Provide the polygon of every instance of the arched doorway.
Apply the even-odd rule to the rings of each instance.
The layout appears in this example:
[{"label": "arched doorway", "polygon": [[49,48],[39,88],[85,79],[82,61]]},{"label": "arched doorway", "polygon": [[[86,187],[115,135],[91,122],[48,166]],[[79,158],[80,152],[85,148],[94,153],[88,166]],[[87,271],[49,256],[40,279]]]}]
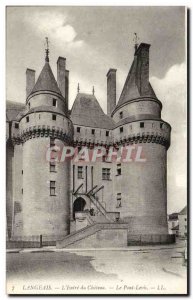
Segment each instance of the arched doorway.
[{"label": "arched doorway", "polygon": [[75,214],[76,212],[80,212],[83,211],[86,205],[86,202],[83,198],[79,197],[74,201],[73,208],[73,219],[75,219]]}]

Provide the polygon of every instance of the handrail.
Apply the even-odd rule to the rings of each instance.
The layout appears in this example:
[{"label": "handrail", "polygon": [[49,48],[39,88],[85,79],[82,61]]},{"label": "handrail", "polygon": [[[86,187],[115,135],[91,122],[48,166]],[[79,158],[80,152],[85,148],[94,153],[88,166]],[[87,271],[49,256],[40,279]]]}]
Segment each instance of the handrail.
[{"label": "handrail", "polygon": [[[108,216],[108,213],[114,213],[112,212],[107,212],[106,210],[99,200],[96,200],[93,195],[87,195],[95,206],[99,209],[102,214],[110,221],[115,221],[113,220],[112,219],[112,218]],[[97,206],[97,202],[99,205],[99,206]],[[94,197],[94,201],[93,199]],[[98,207],[100,206],[100,208]]]}]

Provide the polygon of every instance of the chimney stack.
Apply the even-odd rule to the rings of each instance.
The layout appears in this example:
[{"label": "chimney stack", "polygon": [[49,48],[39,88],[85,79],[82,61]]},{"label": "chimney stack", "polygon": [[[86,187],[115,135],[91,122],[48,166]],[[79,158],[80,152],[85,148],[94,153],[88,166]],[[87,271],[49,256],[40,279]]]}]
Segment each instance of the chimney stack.
[{"label": "chimney stack", "polygon": [[137,85],[141,95],[144,96],[149,93],[149,51],[150,45],[145,43],[141,43],[137,49],[135,53],[135,56],[137,56],[137,76],[136,81],[137,79]]},{"label": "chimney stack", "polygon": [[26,71],[26,100],[27,98],[31,92],[35,84],[35,70],[34,70],[27,68]]},{"label": "chimney stack", "polygon": [[68,101],[69,103],[69,70],[66,70],[65,73],[65,96],[67,108],[68,110],[69,105]]},{"label": "chimney stack", "polygon": [[109,70],[106,76],[107,76],[107,115],[111,117],[111,115],[116,106],[116,71],[118,70],[114,69],[109,69]]},{"label": "chimney stack", "polygon": [[65,90],[66,92],[65,85],[65,76],[66,62],[66,58],[62,57],[58,57],[57,64],[57,80],[58,86],[60,90],[63,97],[65,98]]}]

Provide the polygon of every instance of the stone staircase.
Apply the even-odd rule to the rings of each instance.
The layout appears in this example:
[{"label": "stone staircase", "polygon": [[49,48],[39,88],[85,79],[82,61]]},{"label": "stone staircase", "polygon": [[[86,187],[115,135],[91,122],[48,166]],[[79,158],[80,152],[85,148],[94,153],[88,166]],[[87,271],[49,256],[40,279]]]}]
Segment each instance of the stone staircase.
[{"label": "stone staircase", "polygon": [[70,234],[62,240],[56,242],[56,248],[87,248],[120,247],[127,247],[127,237],[128,225],[124,223],[118,223],[95,223]]}]

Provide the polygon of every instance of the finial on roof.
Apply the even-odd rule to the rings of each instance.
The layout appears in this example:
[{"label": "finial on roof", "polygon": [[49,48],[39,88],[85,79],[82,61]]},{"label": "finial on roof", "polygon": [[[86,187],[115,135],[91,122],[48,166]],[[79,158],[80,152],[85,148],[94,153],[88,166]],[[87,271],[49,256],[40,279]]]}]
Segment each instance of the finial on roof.
[{"label": "finial on roof", "polygon": [[138,46],[139,37],[138,37],[137,33],[134,33],[134,37],[133,40],[135,44],[134,45],[135,52],[137,50]]},{"label": "finial on roof", "polygon": [[45,57],[45,61],[48,62],[49,62],[49,44],[48,37],[45,37],[46,42],[45,43],[45,48],[46,46],[45,50],[46,56]]},{"label": "finial on roof", "polygon": [[94,86],[93,85],[92,93],[94,96],[95,92]]},{"label": "finial on roof", "polygon": [[77,93],[81,92],[80,91],[80,87],[79,82],[77,88]]}]

